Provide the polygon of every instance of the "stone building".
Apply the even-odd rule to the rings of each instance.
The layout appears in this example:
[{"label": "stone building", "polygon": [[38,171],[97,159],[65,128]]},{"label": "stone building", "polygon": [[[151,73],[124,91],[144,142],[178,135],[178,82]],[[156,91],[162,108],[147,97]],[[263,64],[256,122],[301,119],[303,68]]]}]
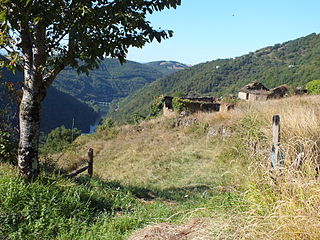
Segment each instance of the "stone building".
[{"label": "stone building", "polygon": [[261,83],[255,81],[248,84],[241,89],[240,90],[238,94],[239,99],[246,100],[259,100],[278,99],[284,97],[289,93],[289,85],[285,84],[277,87],[270,90],[267,88]]},{"label": "stone building", "polygon": [[269,94],[271,93],[269,89],[267,88],[261,83],[255,81],[248,84],[241,89],[240,90],[238,94],[238,97],[243,100],[267,100]]},{"label": "stone building", "polygon": [[[220,110],[221,102],[219,102],[217,98],[213,97],[180,97],[182,98],[178,98],[184,102],[183,103],[185,106],[185,111],[191,114],[197,112],[219,112]],[[166,117],[167,116],[173,115],[175,110],[173,104],[173,97],[171,96],[165,96],[164,99],[163,109],[163,113]],[[184,101],[182,100],[186,100],[188,101]]]},{"label": "stone building", "polygon": [[268,98],[269,99],[277,99],[285,97],[289,93],[290,87],[288,84],[285,84],[281,85],[275,88],[271,89],[271,93]]}]

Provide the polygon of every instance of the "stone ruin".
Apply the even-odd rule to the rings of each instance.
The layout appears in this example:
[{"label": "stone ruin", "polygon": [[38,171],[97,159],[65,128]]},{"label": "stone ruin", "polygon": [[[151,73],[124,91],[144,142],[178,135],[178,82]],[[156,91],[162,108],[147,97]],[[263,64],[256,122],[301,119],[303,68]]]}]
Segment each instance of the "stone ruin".
[{"label": "stone ruin", "polygon": [[[178,99],[185,100],[189,100],[184,102],[184,103],[186,109],[180,114],[186,114],[187,115],[198,112],[216,112],[227,111],[234,108],[234,103],[224,103],[219,99],[215,97],[181,97]],[[173,101],[174,97],[170,96],[165,96],[164,98],[163,111],[164,116],[167,116],[174,115],[176,111],[175,110],[173,105]]]},{"label": "stone ruin", "polygon": [[278,99],[284,97],[288,95],[290,87],[286,84],[281,85],[275,88],[271,89],[266,88],[263,84],[256,81],[255,81],[248,84],[241,89],[239,91],[238,95],[239,99],[246,100],[259,100]]}]

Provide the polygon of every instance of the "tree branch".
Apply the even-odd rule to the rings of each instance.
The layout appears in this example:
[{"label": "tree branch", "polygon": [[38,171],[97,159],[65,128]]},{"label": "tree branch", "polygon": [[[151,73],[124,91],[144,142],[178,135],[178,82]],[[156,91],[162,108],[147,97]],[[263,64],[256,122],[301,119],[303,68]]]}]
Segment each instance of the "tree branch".
[{"label": "tree branch", "polygon": [[71,58],[67,56],[64,57],[64,58],[57,60],[60,62],[56,64],[53,69],[44,76],[43,81],[43,86],[46,88],[44,89],[48,89],[50,85],[51,85],[53,81],[56,77],[64,68],[70,64],[71,60]]}]

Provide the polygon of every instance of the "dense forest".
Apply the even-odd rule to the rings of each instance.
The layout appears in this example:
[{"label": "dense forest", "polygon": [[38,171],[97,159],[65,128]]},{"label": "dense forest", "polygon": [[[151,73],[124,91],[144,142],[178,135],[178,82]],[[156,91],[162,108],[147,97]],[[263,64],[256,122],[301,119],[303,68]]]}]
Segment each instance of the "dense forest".
[{"label": "dense forest", "polygon": [[227,59],[220,59],[209,62],[199,64],[157,80],[119,102],[112,105],[109,116],[117,120],[127,119],[134,113],[138,113],[146,116],[153,98],[161,94],[172,95],[188,95],[197,96],[201,95],[218,96],[235,95],[240,88],[252,81],[258,81],[270,88],[285,83],[295,86],[304,86],[307,82],[320,78],[320,35],[312,34],[305,37],[261,49],[239,57]]}]

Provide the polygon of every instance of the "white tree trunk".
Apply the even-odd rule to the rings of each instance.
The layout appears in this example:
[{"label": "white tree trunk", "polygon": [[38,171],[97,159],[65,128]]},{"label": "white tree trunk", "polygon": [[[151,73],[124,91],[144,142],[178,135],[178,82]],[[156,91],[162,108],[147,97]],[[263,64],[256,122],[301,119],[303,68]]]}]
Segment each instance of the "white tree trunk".
[{"label": "white tree trunk", "polygon": [[22,45],[24,61],[24,79],[22,88],[23,92],[23,96],[21,101],[19,118],[20,126],[20,137],[18,153],[18,164],[21,175],[29,180],[35,179],[39,173],[39,168],[38,149],[40,130],[40,112],[41,102],[46,94],[46,88],[43,83],[43,74],[41,70],[45,65],[46,61],[46,48],[45,44],[46,30],[44,23],[40,22],[38,24],[34,30],[35,32],[33,39],[30,33],[28,22],[21,22],[21,29]]},{"label": "white tree trunk", "polygon": [[35,76],[30,68],[26,68],[24,72],[25,75],[24,78],[23,97],[20,106],[20,112],[19,116],[20,124],[20,138],[18,154],[18,162],[20,174],[30,180],[34,179],[38,175],[39,171],[38,148],[39,140],[40,118],[40,105],[41,107],[40,83],[42,82],[35,78]]}]

